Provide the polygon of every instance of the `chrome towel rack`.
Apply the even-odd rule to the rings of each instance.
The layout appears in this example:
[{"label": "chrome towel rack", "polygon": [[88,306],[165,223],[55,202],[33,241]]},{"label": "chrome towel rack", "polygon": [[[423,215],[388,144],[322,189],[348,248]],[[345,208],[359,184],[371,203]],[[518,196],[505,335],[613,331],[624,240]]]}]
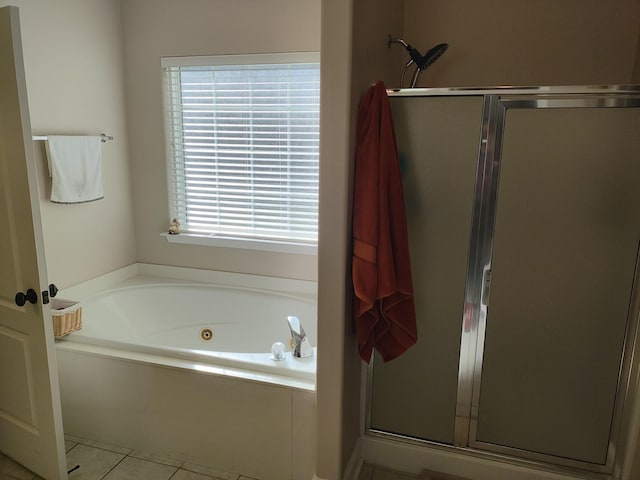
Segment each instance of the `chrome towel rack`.
[{"label": "chrome towel rack", "polygon": [[[108,135],[104,133],[101,133],[100,136],[103,143],[107,141],[111,141],[115,138],[111,135]],[[49,140],[47,135],[41,136],[43,135],[39,136],[34,136],[31,138],[35,141],[45,141]]]}]

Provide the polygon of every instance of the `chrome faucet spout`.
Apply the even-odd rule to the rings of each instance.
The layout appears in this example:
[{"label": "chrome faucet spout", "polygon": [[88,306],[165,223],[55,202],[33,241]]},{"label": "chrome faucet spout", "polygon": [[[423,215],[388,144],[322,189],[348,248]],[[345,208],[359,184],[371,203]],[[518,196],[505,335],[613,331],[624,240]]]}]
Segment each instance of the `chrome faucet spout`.
[{"label": "chrome faucet spout", "polygon": [[312,355],[312,348],[305,331],[299,319],[295,316],[288,316],[287,319],[293,342],[293,357],[300,358],[308,357]]}]

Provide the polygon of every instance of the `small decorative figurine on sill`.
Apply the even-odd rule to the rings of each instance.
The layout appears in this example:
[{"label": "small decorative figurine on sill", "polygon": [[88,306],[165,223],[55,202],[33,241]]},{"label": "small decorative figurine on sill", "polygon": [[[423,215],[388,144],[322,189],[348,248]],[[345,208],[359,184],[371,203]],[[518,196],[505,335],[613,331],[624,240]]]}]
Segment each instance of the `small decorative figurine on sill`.
[{"label": "small decorative figurine on sill", "polygon": [[176,235],[180,233],[180,222],[176,219],[178,218],[173,218],[170,225],[168,232],[171,235]]}]

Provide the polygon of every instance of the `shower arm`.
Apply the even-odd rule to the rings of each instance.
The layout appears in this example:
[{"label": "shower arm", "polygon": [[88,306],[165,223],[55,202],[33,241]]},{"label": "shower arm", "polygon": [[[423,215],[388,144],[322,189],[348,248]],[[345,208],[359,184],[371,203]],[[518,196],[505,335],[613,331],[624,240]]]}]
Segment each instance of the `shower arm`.
[{"label": "shower arm", "polygon": [[404,80],[407,69],[413,64],[415,63],[414,61],[410,59],[405,65],[402,71],[400,84],[400,88],[403,88]]},{"label": "shower arm", "polygon": [[[414,61],[410,59],[405,65],[404,67],[401,75],[400,88],[403,88],[404,80],[407,69],[413,64],[415,63]],[[411,86],[410,88],[415,88],[417,81],[419,76],[422,71],[419,67],[417,67],[412,77]]]},{"label": "shower arm", "polygon": [[416,84],[420,74],[422,73],[423,69],[417,67],[413,75],[410,88],[415,88]]},{"label": "shower arm", "polygon": [[[405,75],[407,70],[411,65],[415,63],[411,58],[405,65],[402,71],[400,84],[400,88],[403,88]],[[420,74],[423,71],[418,67],[417,66],[412,78],[411,84],[410,88],[415,88],[418,79]]]},{"label": "shower arm", "polygon": [[424,59],[417,50],[407,43],[401,38],[397,38],[395,39],[388,35],[388,46],[390,49],[392,44],[397,43],[403,46],[407,51],[410,55],[410,59],[405,65],[402,72],[400,84],[400,88],[403,88],[404,80],[405,75],[407,70],[411,65],[415,63],[417,67],[416,71],[412,77],[412,81],[411,88],[414,88],[421,70],[419,65],[423,62]]}]

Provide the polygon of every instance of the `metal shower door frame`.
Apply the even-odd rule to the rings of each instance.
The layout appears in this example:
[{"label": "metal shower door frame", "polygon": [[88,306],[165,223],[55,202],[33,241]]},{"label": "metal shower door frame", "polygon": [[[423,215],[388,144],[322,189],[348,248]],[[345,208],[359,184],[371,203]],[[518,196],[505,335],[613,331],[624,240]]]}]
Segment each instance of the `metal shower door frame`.
[{"label": "metal shower door frame", "polygon": [[405,97],[426,96],[454,96],[481,95],[484,99],[473,209],[463,316],[453,446],[373,429],[371,425],[372,386],[374,362],[369,365],[366,396],[365,429],[367,435],[405,442],[520,465],[526,465],[562,473],[591,472],[604,475],[620,472],[634,408],[626,401],[631,391],[638,388],[637,380],[631,377],[633,367],[640,363],[635,347],[640,335],[640,254],[636,260],[633,288],[628,314],[611,431],[606,463],[601,465],[477,441],[478,417],[487,310],[482,300],[489,286],[504,124],[507,110],[517,108],[640,108],[640,86],[560,87],[499,87],[495,88],[409,89],[389,91],[389,96]]},{"label": "metal shower door frame", "polygon": [[578,93],[541,93],[533,95],[490,95],[485,100],[486,111],[483,121],[487,131],[486,138],[483,133],[476,191],[476,202],[474,211],[468,275],[465,296],[465,306],[470,306],[470,318],[463,319],[457,407],[455,439],[455,445],[481,450],[542,463],[605,474],[612,473],[617,462],[616,453],[620,451],[621,438],[620,433],[625,399],[628,391],[632,357],[638,326],[638,287],[640,283],[637,256],[632,297],[628,312],[622,359],[618,376],[618,384],[605,465],[597,464],[483,442],[477,439],[478,421],[484,349],[487,321],[487,309],[483,297],[488,294],[492,258],[501,157],[506,114],[509,109],[612,108],[640,108],[640,96],[637,91],[619,93],[604,90],[594,92]]}]

